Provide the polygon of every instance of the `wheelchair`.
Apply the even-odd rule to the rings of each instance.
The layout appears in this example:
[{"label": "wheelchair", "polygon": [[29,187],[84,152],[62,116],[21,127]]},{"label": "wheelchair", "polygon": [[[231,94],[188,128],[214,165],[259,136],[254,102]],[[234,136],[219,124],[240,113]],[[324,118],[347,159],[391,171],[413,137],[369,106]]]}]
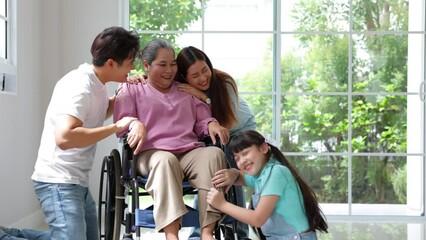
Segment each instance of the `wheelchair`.
[{"label": "wheelchair", "polygon": [[[140,208],[139,197],[150,196],[149,193],[144,190],[147,179],[137,175],[136,166],[136,159],[132,150],[125,139],[121,139],[122,145],[121,158],[120,153],[117,149],[113,149],[109,156],[104,157],[101,168],[98,211],[98,224],[100,231],[100,238],[106,240],[119,240],[123,225],[125,230],[122,236],[121,240],[132,240],[134,235],[140,240],[141,228],[155,229],[155,224],[153,214],[153,205],[145,208]],[[237,240],[236,227],[236,220],[228,216],[219,224],[214,234],[216,239],[221,239],[223,235],[226,240]],[[199,218],[198,211],[187,205],[188,212],[183,216],[182,227],[199,227]],[[194,189],[188,182],[183,181],[183,196],[197,194],[197,189]],[[236,203],[236,197],[235,188],[233,186],[226,195],[226,199],[232,203]],[[204,141],[209,146],[210,139]]]}]

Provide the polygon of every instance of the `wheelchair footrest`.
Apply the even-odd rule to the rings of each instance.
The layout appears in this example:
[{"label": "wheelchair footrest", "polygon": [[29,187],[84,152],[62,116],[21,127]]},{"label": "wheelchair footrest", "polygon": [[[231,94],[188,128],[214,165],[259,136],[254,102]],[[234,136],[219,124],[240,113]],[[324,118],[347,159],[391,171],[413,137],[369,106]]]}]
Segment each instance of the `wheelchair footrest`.
[{"label": "wheelchair footrest", "polygon": [[[136,209],[135,212],[135,225],[139,227],[155,229],[155,223],[152,208],[148,208],[146,209]],[[188,210],[188,211],[183,217],[183,226],[181,227],[199,227],[199,215],[198,211],[188,206],[186,206]]]}]

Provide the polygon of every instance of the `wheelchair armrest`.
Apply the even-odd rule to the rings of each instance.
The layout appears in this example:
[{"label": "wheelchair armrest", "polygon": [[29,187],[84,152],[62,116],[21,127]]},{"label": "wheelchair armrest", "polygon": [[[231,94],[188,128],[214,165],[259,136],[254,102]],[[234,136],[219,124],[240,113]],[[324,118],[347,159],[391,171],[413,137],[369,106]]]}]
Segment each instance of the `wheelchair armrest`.
[{"label": "wheelchair armrest", "polygon": [[220,139],[217,135],[216,138],[216,144],[213,144],[213,142],[210,136],[207,136],[201,139],[200,140],[200,141],[205,143],[207,147],[208,146],[215,146],[221,148],[223,148],[223,144],[222,144]]}]

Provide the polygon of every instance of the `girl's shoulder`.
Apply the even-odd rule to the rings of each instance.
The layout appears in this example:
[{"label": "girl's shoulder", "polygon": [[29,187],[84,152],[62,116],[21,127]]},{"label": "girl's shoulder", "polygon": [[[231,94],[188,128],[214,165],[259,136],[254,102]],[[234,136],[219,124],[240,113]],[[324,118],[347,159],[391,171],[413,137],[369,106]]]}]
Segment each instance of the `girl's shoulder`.
[{"label": "girl's shoulder", "polygon": [[270,172],[271,170],[271,175],[280,175],[285,177],[293,175],[288,167],[283,165],[279,162],[275,160],[273,160],[273,162],[271,163]]}]

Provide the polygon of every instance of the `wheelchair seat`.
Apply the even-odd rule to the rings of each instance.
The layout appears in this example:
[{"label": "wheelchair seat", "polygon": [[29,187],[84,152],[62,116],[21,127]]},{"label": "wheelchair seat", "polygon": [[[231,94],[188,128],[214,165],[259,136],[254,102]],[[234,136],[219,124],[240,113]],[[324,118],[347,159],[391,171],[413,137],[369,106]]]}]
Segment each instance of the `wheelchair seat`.
[{"label": "wheelchair seat", "polygon": [[[125,225],[125,231],[123,234],[123,240],[133,239],[134,232],[137,240],[140,236],[140,228],[146,228],[155,229],[155,224],[153,214],[153,205],[144,208],[140,208],[139,197],[150,196],[149,193],[144,190],[147,178],[137,174],[136,167],[136,160],[132,150],[125,139],[121,139],[122,145],[121,158],[120,153],[117,149],[113,149],[109,156],[105,156],[102,163],[100,182],[98,214],[98,224],[101,231],[101,239],[110,240],[120,240],[121,226]],[[183,217],[182,222],[182,227],[199,227],[199,212],[186,204],[188,211]],[[193,195],[198,194],[197,189],[194,189],[189,182],[184,180],[183,185],[183,195]],[[230,231],[228,227],[219,228],[215,233],[215,238],[220,239],[220,229],[234,232],[235,224],[233,223]],[[229,223],[234,220],[228,216],[225,222]]]}]

